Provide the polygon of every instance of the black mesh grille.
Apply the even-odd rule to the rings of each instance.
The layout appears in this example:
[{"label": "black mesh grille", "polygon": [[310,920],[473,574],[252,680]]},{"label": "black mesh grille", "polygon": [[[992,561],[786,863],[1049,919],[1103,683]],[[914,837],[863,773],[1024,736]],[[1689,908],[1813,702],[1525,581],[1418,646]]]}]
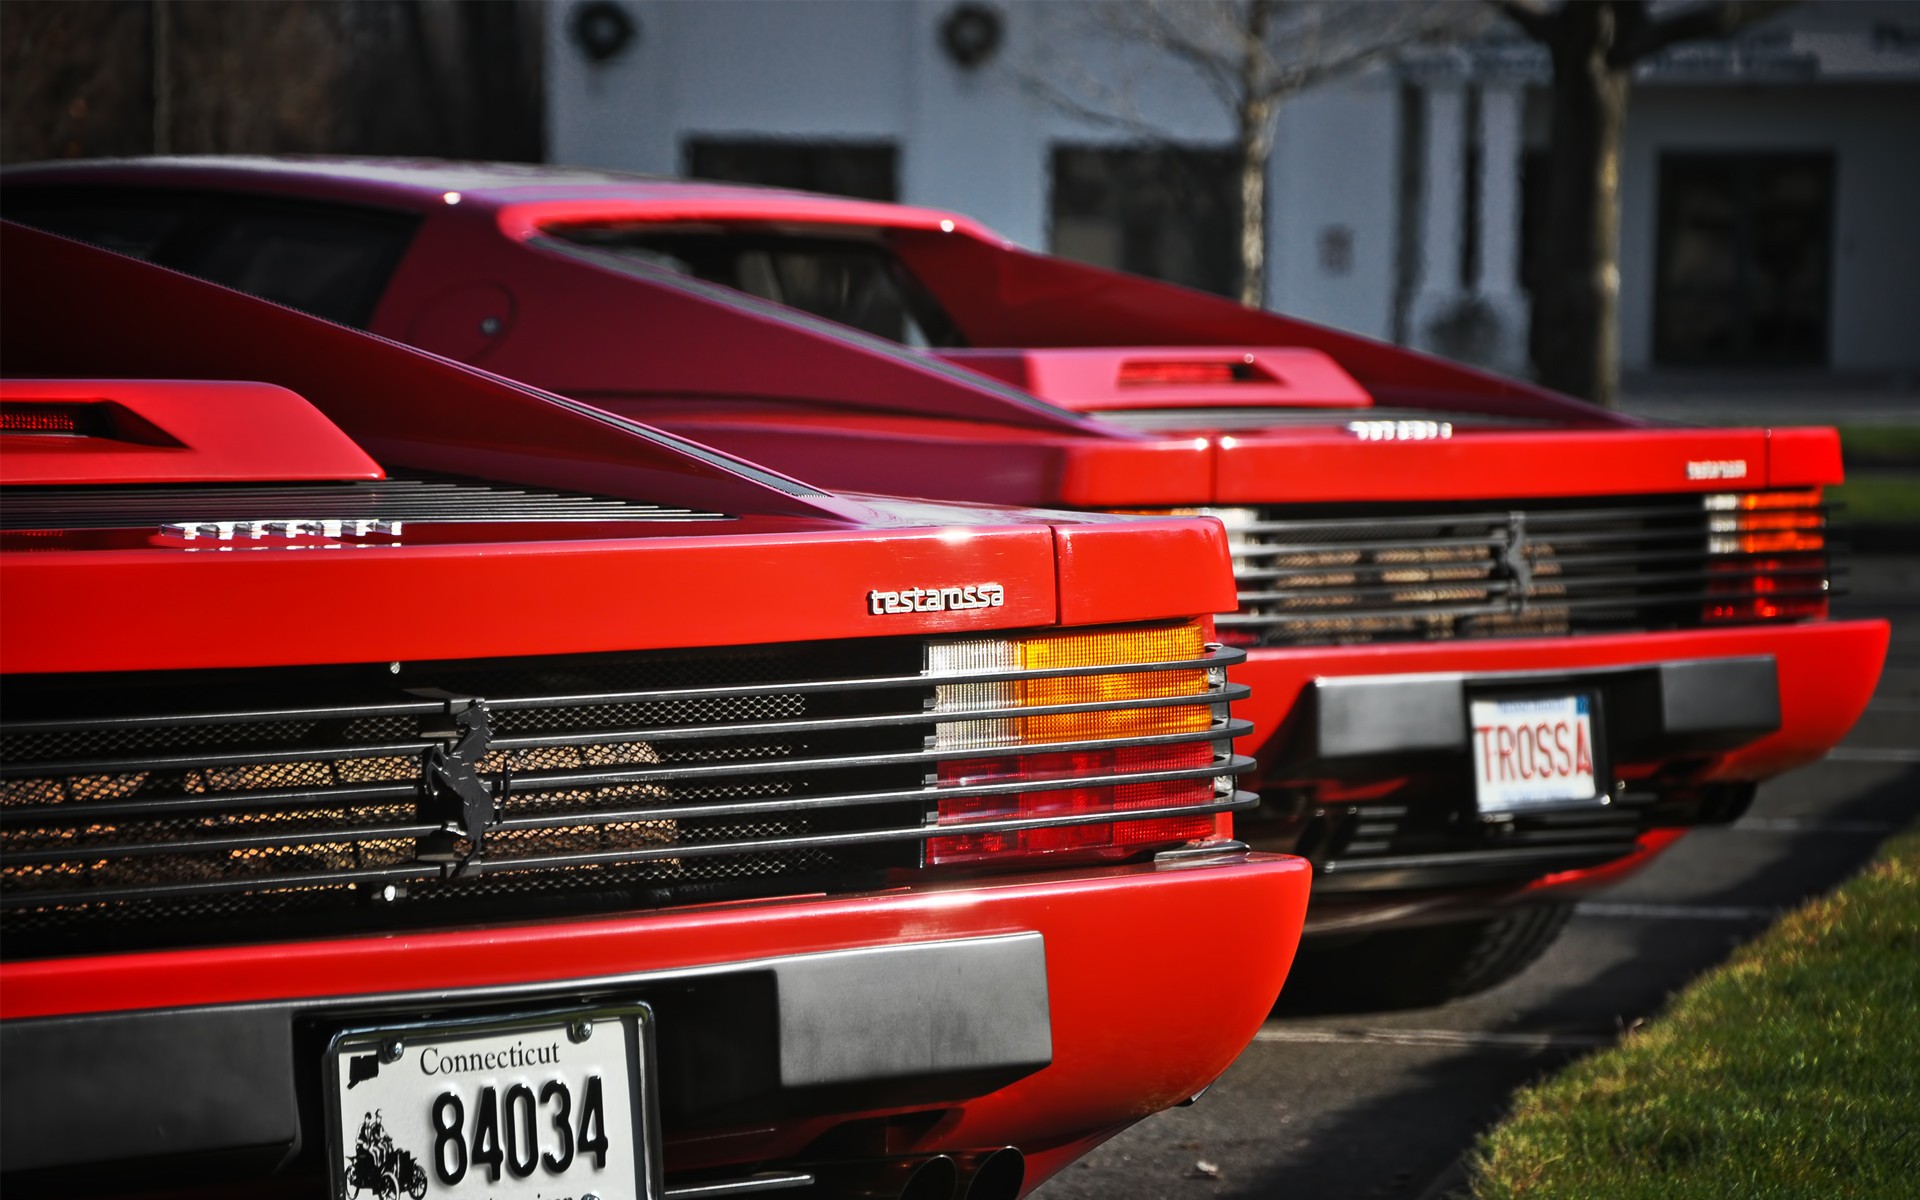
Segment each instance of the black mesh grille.
[{"label": "black mesh grille", "polygon": [[[936,747],[936,728],[1008,720],[1026,709],[944,710],[935,701],[956,676],[927,674],[927,644],[916,638],[798,646],[439,664],[7,679],[0,747],[0,878],[8,954],[21,953],[31,939],[146,928],[167,941],[212,936],[192,922],[243,922],[310,914],[355,914],[346,925],[407,920],[451,897],[512,916],[557,898],[616,904],[861,886],[893,870],[917,868],[941,787],[934,782],[939,762],[968,756]],[[1214,743],[1213,762],[1182,774],[1208,780],[1240,770],[1225,741],[1243,730],[1223,716],[1232,688],[1219,670],[1194,670],[1193,704],[1217,713],[1211,727],[1175,736],[1108,738],[1099,743]],[[966,679],[1053,678],[1061,672],[977,672]],[[1235,656],[1229,650],[1186,665],[1218,668]],[[1127,700],[1097,707],[1118,710],[1156,703]],[[1213,810],[1237,804],[1229,787]],[[1015,792],[1013,782],[976,790]]]},{"label": "black mesh grille", "polygon": [[1752,515],[1715,510],[1711,498],[1694,495],[1468,505],[1300,507],[1220,511],[1232,537],[1241,609],[1219,619],[1220,627],[1236,642],[1265,645],[1335,644],[1660,630],[1700,627],[1716,608],[1729,621],[1797,614],[1826,597],[1830,584],[1825,511],[1814,499],[1765,511],[1769,520],[1800,522],[1785,544],[1743,532]]},{"label": "black mesh grille", "polygon": [[1316,814],[1302,844],[1320,872],[1315,886],[1326,892],[1426,886],[1512,883],[1540,877],[1548,873],[1610,862],[1632,853],[1648,823],[1651,795],[1627,794],[1608,803],[1518,814],[1493,822],[1443,804],[1405,805],[1374,804],[1329,806]]}]

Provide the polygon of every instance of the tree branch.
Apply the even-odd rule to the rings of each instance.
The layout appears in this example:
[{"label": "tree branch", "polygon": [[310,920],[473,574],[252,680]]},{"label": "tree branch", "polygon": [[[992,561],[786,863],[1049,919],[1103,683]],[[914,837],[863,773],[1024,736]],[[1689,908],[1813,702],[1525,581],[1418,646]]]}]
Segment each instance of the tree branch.
[{"label": "tree branch", "polygon": [[1554,31],[1555,19],[1542,0],[1485,0],[1489,5],[1512,22],[1531,40],[1544,43],[1550,41]]},{"label": "tree branch", "polygon": [[1623,34],[1608,55],[1609,66],[1625,67],[1679,42],[1698,39],[1724,37],[1791,6],[1794,0],[1715,0],[1694,4],[1661,17],[1645,20]]},{"label": "tree branch", "polygon": [[1026,75],[1019,80],[1021,86],[1065,115],[1095,124],[1120,129],[1148,141],[1174,141],[1177,135],[1171,127],[1156,123],[1135,113],[1104,107],[1101,100],[1085,100],[1037,75]]},{"label": "tree branch", "polygon": [[[1422,3],[1403,0],[1399,3],[1358,3],[1312,7],[1307,18],[1278,33],[1268,46],[1268,83],[1253,92],[1259,99],[1274,100],[1318,85],[1404,51],[1411,44],[1443,35],[1462,37],[1476,33],[1483,9],[1446,0]],[[1278,52],[1284,44],[1294,51],[1290,56]]]},{"label": "tree branch", "polygon": [[[1231,56],[1220,47],[1210,46],[1188,34],[1174,18],[1157,3],[1147,3],[1129,11],[1139,18],[1138,32],[1144,40],[1194,68],[1210,89],[1230,108],[1238,102],[1239,82],[1232,69]],[[1130,10],[1116,9],[1116,13],[1125,13]]]}]

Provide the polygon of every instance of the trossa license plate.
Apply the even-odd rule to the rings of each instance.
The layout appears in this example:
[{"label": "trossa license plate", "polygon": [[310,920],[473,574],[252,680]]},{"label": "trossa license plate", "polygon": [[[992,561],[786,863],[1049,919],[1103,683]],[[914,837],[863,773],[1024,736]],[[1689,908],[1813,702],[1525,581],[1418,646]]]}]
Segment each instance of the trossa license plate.
[{"label": "trossa license plate", "polygon": [[1592,700],[1584,695],[1550,697],[1473,699],[1470,706],[1477,805],[1481,813],[1501,813],[1522,809],[1598,800],[1602,793]]},{"label": "trossa license plate", "polygon": [[335,1036],[326,1065],[333,1137],[334,1194],[344,1200],[473,1196],[499,1200],[560,1200],[592,1194],[603,1200],[653,1200],[661,1193],[657,1125],[654,1109],[652,1015],[644,1005],[625,1008],[543,1013],[511,1018],[352,1030]]}]

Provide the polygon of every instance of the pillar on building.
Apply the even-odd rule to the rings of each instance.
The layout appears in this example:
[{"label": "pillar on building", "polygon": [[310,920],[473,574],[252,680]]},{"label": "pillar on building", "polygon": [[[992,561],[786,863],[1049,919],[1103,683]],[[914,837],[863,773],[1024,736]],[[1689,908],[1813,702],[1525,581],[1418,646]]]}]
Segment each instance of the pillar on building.
[{"label": "pillar on building", "polygon": [[1455,331],[1466,291],[1461,268],[1466,152],[1466,89],[1459,81],[1430,82],[1423,88],[1420,109],[1422,124],[1418,230],[1419,234],[1418,279],[1409,313],[1408,336],[1414,346],[1452,357],[1464,357]]},{"label": "pillar on building", "polygon": [[1482,83],[1447,79],[1426,84],[1423,97],[1424,151],[1421,165],[1419,282],[1414,292],[1407,332],[1413,345],[1445,356],[1512,373],[1525,372],[1528,307],[1519,283],[1520,179],[1522,92],[1507,82]]},{"label": "pillar on building", "polygon": [[1479,266],[1476,292],[1492,316],[1496,332],[1485,365],[1507,373],[1522,374],[1528,370],[1528,341],[1529,301],[1521,285],[1519,252],[1523,221],[1521,190],[1523,93],[1518,83],[1504,81],[1483,86],[1480,99],[1479,210]]}]

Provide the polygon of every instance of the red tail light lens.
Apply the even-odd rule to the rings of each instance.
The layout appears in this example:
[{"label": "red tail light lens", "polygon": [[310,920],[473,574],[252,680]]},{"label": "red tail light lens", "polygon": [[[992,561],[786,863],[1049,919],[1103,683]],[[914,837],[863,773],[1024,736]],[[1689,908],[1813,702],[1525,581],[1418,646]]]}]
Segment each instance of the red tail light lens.
[{"label": "red tail light lens", "polygon": [[1709,517],[1707,602],[1701,614],[1706,622],[1747,622],[1820,618],[1828,614],[1830,586],[1827,552],[1827,520],[1818,488],[1714,495],[1703,498]]},{"label": "red tail light lens", "polygon": [[[1207,814],[1118,823],[1096,822],[932,838],[927,849],[930,865],[1049,854],[1069,850],[1110,850],[1124,854],[1143,846],[1179,843],[1211,835],[1216,819]],[[990,796],[942,798],[937,819],[942,826],[1008,818],[1075,817],[1206,803],[1214,797],[1211,777],[1037,790]],[[1105,752],[1007,757],[942,764],[938,780],[943,787],[1010,781],[1031,783],[1109,773],[1131,774],[1208,767],[1214,759],[1210,743],[1172,747],[1123,748]]]},{"label": "red tail light lens", "polygon": [[66,436],[104,436],[108,431],[108,424],[101,406],[97,404],[49,403],[7,401],[0,403],[0,433]]},{"label": "red tail light lens", "polygon": [[[930,647],[929,674],[1022,673],[1031,677],[936,685],[935,712],[995,714],[986,720],[955,719],[939,724],[935,749],[994,751],[980,756],[943,759],[937,770],[935,788],[962,792],[937,799],[936,825],[956,831],[929,839],[928,864],[1000,862],[1069,853],[1077,857],[1116,858],[1212,835],[1224,790],[1231,799],[1231,769],[1215,709],[1225,685],[1224,667],[1208,665],[1210,621],[1174,626],[942,643]],[[1039,821],[1045,826],[966,831],[969,824]],[[1098,818],[1150,811],[1154,817],[1107,820]]]},{"label": "red tail light lens", "polygon": [[1272,377],[1250,361],[1212,360],[1127,360],[1118,368],[1117,383],[1120,387],[1155,386],[1201,386],[1256,382],[1273,382]]}]

